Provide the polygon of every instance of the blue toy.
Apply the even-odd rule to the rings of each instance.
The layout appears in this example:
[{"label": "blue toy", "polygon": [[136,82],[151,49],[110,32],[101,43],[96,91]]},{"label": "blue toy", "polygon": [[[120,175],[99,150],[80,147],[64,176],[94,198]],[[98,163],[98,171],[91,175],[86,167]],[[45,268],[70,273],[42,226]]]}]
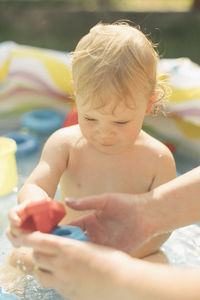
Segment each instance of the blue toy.
[{"label": "blue toy", "polygon": [[69,226],[65,225],[63,226],[59,226],[55,227],[51,233],[55,235],[56,235],[69,238],[72,239],[74,239],[82,241],[88,241],[87,237],[82,230],[82,229],[76,226]]},{"label": "blue toy", "polygon": [[28,128],[31,131],[36,132],[42,134],[49,134],[62,127],[65,117],[62,113],[52,109],[40,109],[32,111],[31,111],[24,114],[21,121],[22,127]]},{"label": "blue toy", "polygon": [[0,300],[19,300],[21,299],[17,296],[13,294],[5,293],[2,292],[2,287],[0,287]]},{"label": "blue toy", "polygon": [[26,155],[31,154],[36,151],[39,147],[39,139],[35,136],[31,134],[27,134],[19,131],[13,131],[15,132],[11,132],[4,135],[4,137],[7,137],[12,139],[16,141],[17,147],[16,155],[17,157]]}]

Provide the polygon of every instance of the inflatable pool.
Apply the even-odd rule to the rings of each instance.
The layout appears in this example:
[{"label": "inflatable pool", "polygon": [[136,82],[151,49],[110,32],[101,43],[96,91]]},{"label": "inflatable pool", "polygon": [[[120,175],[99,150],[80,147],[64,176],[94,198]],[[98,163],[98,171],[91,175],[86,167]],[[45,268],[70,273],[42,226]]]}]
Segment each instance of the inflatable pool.
[{"label": "inflatable pool", "polygon": [[[31,126],[38,117],[28,112],[38,109],[57,109],[66,116],[72,106],[70,101],[73,97],[73,90],[71,84],[70,57],[61,52],[25,46],[21,46],[11,42],[0,45],[0,81],[1,85],[0,96],[0,135],[16,132],[16,128],[21,131],[21,116],[26,112],[29,117],[27,126],[27,120],[23,121],[23,126],[32,131],[39,129]],[[172,96],[166,106],[166,116],[150,117],[145,118],[144,129],[164,142],[174,146],[173,154],[176,161],[178,175],[186,172],[200,164],[200,85],[199,81],[200,75],[200,67],[196,65],[186,58],[168,60],[161,60],[159,66],[159,72],[164,74],[165,78],[172,89]],[[172,266],[185,267],[200,266],[200,244],[198,243],[200,232],[200,224],[194,224],[174,231],[161,248]],[[12,247],[6,237],[5,232],[8,225],[8,211],[17,203],[17,190],[0,198],[0,264],[4,261]],[[16,156],[18,175],[18,187],[20,188],[38,162],[45,139],[39,139],[38,146],[34,145],[34,150],[27,155]],[[64,299],[52,289],[43,289],[32,277],[27,283],[25,290],[25,299],[38,300],[38,299],[55,300]],[[26,139],[21,141],[19,137],[18,147],[26,145]],[[77,121],[77,115],[71,119],[69,123]],[[71,233],[62,231],[61,235]],[[47,138],[46,131],[43,135]],[[13,137],[17,142],[17,136]],[[49,123],[47,128],[51,128]]]},{"label": "inflatable pool", "polygon": [[[162,247],[163,250],[169,261],[169,263],[175,266],[200,266],[200,259],[199,255],[200,247],[195,241],[200,235],[200,227],[196,224],[175,231],[168,240]],[[16,205],[17,197],[17,191],[14,192],[6,196],[0,197],[0,264],[4,261],[9,252],[11,251],[12,247],[6,237],[5,232],[8,225],[8,219],[7,214],[10,208]],[[31,172],[40,158],[41,150],[43,145],[41,140],[39,147],[36,152],[24,157],[17,158],[18,177],[19,183],[19,187],[23,184],[27,177]],[[64,300],[60,295],[53,290],[43,288],[32,278],[31,280],[27,280],[27,284],[25,292],[26,299],[36,300],[40,299],[53,300]],[[188,152],[184,153],[178,146],[175,153],[175,157],[179,173],[183,173],[198,165],[200,163],[190,156]],[[69,234],[69,231],[66,232],[62,230],[56,234]],[[4,129],[6,131],[5,126]]]}]

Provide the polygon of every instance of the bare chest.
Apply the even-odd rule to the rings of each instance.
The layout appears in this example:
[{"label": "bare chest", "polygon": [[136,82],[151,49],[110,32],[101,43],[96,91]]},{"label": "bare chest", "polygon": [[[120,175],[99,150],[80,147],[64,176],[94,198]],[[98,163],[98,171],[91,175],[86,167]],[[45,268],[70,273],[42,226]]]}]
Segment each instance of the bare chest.
[{"label": "bare chest", "polygon": [[78,155],[74,154],[71,158],[67,169],[63,174],[61,180],[61,197],[81,197],[94,194],[98,194],[108,192],[131,193],[142,193],[148,191],[153,179],[153,173],[152,166],[144,160],[139,159],[137,155],[125,157],[113,157],[98,155],[100,156],[89,155],[84,152]]}]

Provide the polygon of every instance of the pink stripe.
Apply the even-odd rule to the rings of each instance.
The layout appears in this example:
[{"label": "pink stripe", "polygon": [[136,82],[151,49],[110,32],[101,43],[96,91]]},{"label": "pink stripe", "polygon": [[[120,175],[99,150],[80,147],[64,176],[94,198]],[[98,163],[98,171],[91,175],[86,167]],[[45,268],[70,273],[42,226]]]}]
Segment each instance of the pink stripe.
[{"label": "pink stripe", "polygon": [[46,87],[47,89],[51,89],[47,83],[43,80],[42,80],[33,74],[28,72],[22,71],[13,71],[8,74],[8,77],[19,77],[17,76],[24,78],[24,76],[27,80],[27,78],[36,83],[42,87]]},{"label": "pink stripe", "polygon": [[15,72],[10,72],[9,75],[11,78],[18,77],[24,78],[28,79],[27,78],[33,82],[38,84],[42,89],[51,93],[51,95],[53,95],[60,98],[60,97],[64,98],[69,97],[69,94],[65,93],[58,92],[53,89],[44,81],[39,78],[33,74],[23,71],[13,71]]},{"label": "pink stripe", "polygon": [[173,113],[179,116],[183,116],[181,117],[188,116],[200,116],[200,108],[198,109],[188,109],[177,111],[172,111]]},{"label": "pink stripe", "polygon": [[64,95],[52,92],[53,91],[42,90],[38,90],[30,88],[20,88],[16,87],[18,88],[14,88],[6,93],[5,93],[2,95],[0,95],[0,100],[5,100],[5,99],[10,97],[14,95],[21,94],[29,94],[31,93],[37,95],[53,96],[61,100],[66,101],[66,99],[70,99],[72,97],[68,94]]}]

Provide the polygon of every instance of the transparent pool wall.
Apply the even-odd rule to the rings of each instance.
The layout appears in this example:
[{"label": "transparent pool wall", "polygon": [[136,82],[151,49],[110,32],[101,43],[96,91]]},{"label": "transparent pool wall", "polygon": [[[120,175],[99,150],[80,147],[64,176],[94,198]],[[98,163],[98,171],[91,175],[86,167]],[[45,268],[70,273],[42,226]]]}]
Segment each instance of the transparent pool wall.
[{"label": "transparent pool wall", "polygon": [[[193,267],[200,266],[200,227],[197,223],[174,231],[168,240],[163,245],[161,248],[171,265],[180,267],[187,266],[191,266]],[[12,246],[6,237],[5,232],[8,225],[8,211],[17,204],[17,195],[18,191],[38,162],[40,158],[42,148],[48,136],[41,135],[43,136],[38,136],[40,142],[38,150],[30,155],[16,158],[18,174],[18,186],[13,191],[13,192],[0,198],[0,264],[2,264],[10,251],[12,250]],[[43,289],[32,277],[28,277],[27,284],[24,295],[21,299],[41,300],[59,300],[64,299],[52,289]],[[185,153],[179,149],[174,154],[177,166],[177,169],[180,174],[185,172],[199,165],[198,161],[192,158],[186,153]],[[8,127],[4,126],[0,128],[0,135],[2,135],[6,132],[16,130],[16,124],[14,121],[12,125],[10,122]],[[19,125],[19,130],[21,130]]]}]

